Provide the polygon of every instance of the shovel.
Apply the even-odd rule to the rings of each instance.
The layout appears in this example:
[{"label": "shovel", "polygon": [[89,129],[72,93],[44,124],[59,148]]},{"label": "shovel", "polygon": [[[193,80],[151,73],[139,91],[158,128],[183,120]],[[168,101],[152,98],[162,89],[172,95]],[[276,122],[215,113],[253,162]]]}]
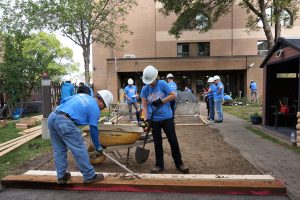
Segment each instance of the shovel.
[{"label": "shovel", "polygon": [[145,145],[147,142],[147,140],[149,135],[152,119],[153,121],[154,112],[155,112],[152,107],[152,112],[150,121],[149,121],[147,129],[146,134],[143,145],[143,147],[141,147],[137,146],[136,148],[135,155],[135,159],[138,164],[144,163],[148,158],[149,156],[150,150],[146,149],[145,150]]}]

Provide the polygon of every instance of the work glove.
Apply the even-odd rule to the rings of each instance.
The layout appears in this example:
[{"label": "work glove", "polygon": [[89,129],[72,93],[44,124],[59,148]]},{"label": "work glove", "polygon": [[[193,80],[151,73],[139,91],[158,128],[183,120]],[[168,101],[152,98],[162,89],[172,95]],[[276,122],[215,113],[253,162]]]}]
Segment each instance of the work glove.
[{"label": "work glove", "polygon": [[101,145],[100,148],[99,146],[97,150],[96,148],[96,154],[98,155],[103,154],[103,149]]},{"label": "work glove", "polygon": [[161,99],[160,98],[152,102],[152,105],[158,107],[162,105],[163,105],[163,103]]},{"label": "work glove", "polygon": [[150,125],[149,122],[150,122],[148,118],[145,122],[144,120],[145,127],[144,125],[144,131],[149,132],[150,132],[151,128],[149,125]]}]

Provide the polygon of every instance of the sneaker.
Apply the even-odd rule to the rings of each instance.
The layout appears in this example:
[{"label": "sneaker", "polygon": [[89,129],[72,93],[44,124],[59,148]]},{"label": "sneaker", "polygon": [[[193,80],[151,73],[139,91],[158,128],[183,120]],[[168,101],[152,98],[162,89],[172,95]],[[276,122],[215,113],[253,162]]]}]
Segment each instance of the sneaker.
[{"label": "sneaker", "polygon": [[153,168],[152,168],[150,173],[156,174],[164,170],[164,168],[156,166]]},{"label": "sneaker", "polygon": [[181,164],[178,168],[177,166],[177,170],[184,174],[189,174],[189,167],[183,164]]},{"label": "sneaker", "polygon": [[210,120],[210,124],[214,124],[214,120]]},{"label": "sneaker", "polygon": [[69,172],[65,172],[64,176],[62,178],[58,178],[57,184],[59,185],[63,185],[66,184],[67,181],[71,179],[71,173]]},{"label": "sneaker", "polygon": [[88,180],[85,180],[84,183],[87,184],[100,181],[104,179],[104,175],[102,174],[94,174],[96,175],[92,178]]}]

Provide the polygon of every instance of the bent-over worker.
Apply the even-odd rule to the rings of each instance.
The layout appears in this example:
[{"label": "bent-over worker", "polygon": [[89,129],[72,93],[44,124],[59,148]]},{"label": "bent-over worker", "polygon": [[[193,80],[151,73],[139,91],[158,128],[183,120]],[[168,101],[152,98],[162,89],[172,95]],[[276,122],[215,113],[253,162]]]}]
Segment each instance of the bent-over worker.
[{"label": "bent-over worker", "polygon": [[172,111],[169,102],[175,99],[176,95],[175,93],[165,81],[161,80],[157,80],[158,75],[158,71],[154,66],[149,65],[144,69],[142,79],[143,83],[146,84],[141,91],[141,95],[144,115],[145,121],[151,120],[151,125],[153,138],[154,142],[155,152],[156,161],[155,166],[151,171],[151,173],[158,173],[164,170],[164,157],[162,141],[162,136],[161,129],[163,129],[168,139],[168,141],[171,147],[172,155],[175,165],[178,170],[183,173],[189,173],[189,168],[185,165],[183,163],[177,138],[174,123],[174,119],[172,115]]},{"label": "bent-over worker", "polygon": [[64,184],[71,178],[71,174],[67,170],[68,166],[67,157],[68,148],[72,153],[78,167],[83,175],[84,183],[89,183],[99,181],[104,179],[103,174],[96,174],[94,169],[90,162],[88,153],[80,130],[76,125],[90,125],[91,138],[97,152],[102,153],[102,148],[99,142],[98,131],[98,121],[100,117],[101,111],[103,109],[111,104],[113,100],[113,96],[111,92],[107,90],[101,90],[97,92],[97,98],[94,98],[86,94],[79,94],[63,99],[61,105],[56,108],[48,117],[48,127],[50,131],[51,142],[54,150],[54,157],[58,180],[56,184]]}]

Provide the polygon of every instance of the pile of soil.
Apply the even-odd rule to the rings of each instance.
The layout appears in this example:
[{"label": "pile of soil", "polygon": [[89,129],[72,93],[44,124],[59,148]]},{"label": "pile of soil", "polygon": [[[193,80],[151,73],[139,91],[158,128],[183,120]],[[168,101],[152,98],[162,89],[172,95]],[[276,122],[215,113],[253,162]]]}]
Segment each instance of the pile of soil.
[{"label": "pile of soil", "polygon": [[[183,160],[186,165],[188,165],[192,174],[261,174],[254,166],[241,156],[238,150],[229,145],[225,142],[217,129],[213,129],[207,126],[175,126]],[[154,167],[155,161],[154,147],[152,143],[146,145],[146,149],[150,149],[149,159],[145,163],[141,164],[136,163],[134,157],[135,148],[132,148],[130,152],[130,160],[131,166],[127,167],[137,173],[149,173],[152,167]],[[165,170],[161,173],[172,174],[181,173],[176,170],[171,154],[170,147],[166,138],[163,143],[164,149]],[[36,168],[40,170],[55,170],[54,161],[53,159],[42,164],[41,165],[41,160],[46,157],[42,156],[26,164],[26,168],[29,169]],[[94,166],[97,172],[125,172],[124,170],[107,158],[103,163]],[[189,123],[201,123],[199,117],[176,117],[176,124]],[[69,168],[70,171],[79,171],[71,153],[68,154]],[[127,150],[118,151],[124,159],[122,160],[125,161]],[[123,118],[120,123],[125,123],[129,119]],[[48,158],[53,153],[49,153]]]}]

